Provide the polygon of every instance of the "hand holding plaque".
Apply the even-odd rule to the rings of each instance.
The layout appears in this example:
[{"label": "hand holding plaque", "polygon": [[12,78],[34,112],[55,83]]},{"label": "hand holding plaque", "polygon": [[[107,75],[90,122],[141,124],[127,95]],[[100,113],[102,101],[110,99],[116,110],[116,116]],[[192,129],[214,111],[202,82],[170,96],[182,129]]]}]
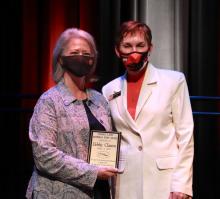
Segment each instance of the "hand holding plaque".
[{"label": "hand holding plaque", "polygon": [[112,131],[108,132],[106,131],[93,131],[95,130],[91,131],[89,146],[88,161],[91,164],[101,166],[108,166],[116,168],[118,168],[119,156],[121,137],[121,133],[119,132]]}]

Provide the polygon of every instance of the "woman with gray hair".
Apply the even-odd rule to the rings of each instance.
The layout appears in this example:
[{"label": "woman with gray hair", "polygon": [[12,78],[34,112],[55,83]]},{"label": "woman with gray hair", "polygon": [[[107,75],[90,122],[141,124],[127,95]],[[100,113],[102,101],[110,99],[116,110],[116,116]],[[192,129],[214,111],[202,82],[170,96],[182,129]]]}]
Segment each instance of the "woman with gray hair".
[{"label": "woman with gray hair", "polygon": [[87,163],[90,130],[112,131],[112,127],[108,105],[104,97],[99,93],[92,89],[86,88],[86,83],[91,81],[95,70],[97,59],[97,52],[95,43],[93,37],[85,31],[74,28],[70,28],[63,32],[57,41],[53,54],[53,77],[56,85],[41,95],[34,109],[34,112],[30,121],[29,132],[29,138],[31,142],[33,151],[33,156],[35,164],[32,176],[30,180],[26,195],[28,199],[32,198],[37,199],[49,198],[76,199],[88,199],[92,198],[99,199],[109,199],[111,194],[107,180],[116,175],[118,170],[114,168],[97,166]]}]

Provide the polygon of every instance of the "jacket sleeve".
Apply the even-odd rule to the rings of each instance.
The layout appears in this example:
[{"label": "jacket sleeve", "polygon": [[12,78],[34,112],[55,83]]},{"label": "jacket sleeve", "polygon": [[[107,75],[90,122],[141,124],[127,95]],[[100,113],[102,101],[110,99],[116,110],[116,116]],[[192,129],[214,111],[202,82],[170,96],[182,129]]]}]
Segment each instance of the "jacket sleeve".
[{"label": "jacket sleeve", "polygon": [[178,86],[175,93],[172,103],[172,107],[173,121],[175,126],[175,130],[177,139],[178,149],[178,155],[176,165],[172,177],[171,192],[181,192],[186,194],[192,196],[192,177],[194,149],[193,131],[194,125],[191,106],[190,101],[187,84],[184,75],[181,73],[178,83]]},{"label": "jacket sleeve", "polygon": [[57,118],[56,113],[52,99],[48,98],[44,99],[40,99],[35,107],[33,115],[30,122],[29,131],[29,136],[32,146],[33,152],[33,156],[36,167],[40,173],[53,179],[61,181],[65,183],[84,187],[89,189],[93,187],[95,183],[97,176],[97,167],[93,166],[82,160],[73,157],[58,149],[56,141],[57,139]]}]

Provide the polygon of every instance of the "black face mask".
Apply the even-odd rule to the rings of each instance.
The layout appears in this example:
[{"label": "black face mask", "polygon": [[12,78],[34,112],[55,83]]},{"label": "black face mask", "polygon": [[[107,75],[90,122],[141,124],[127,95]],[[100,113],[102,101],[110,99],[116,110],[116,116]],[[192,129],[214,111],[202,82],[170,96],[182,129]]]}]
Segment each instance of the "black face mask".
[{"label": "black face mask", "polygon": [[88,75],[90,72],[94,63],[94,57],[81,55],[73,55],[69,56],[62,56],[62,67],[70,72],[74,75],[78,77],[82,77]]},{"label": "black face mask", "polygon": [[120,56],[125,67],[129,70],[133,71],[137,71],[141,69],[144,64],[148,59],[148,57],[149,51],[144,52],[140,52],[134,51],[136,52],[126,53],[128,54],[120,53]]}]

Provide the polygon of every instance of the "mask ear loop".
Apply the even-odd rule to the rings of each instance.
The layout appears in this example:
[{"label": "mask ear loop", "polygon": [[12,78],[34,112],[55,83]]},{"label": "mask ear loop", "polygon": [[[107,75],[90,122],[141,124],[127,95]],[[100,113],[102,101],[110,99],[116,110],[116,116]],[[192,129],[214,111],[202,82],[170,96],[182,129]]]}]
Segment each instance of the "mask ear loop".
[{"label": "mask ear loop", "polygon": [[142,54],[142,55],[146,53],[150,54],[149,51],[150,53],[149,49],[148,51],[142,52],[137,51],[133,51],[129,53],[123,53],[119,51],[120,56],[121,58],[125,57],[126,58],[130,55],[134,53],[141,54]]},{"label": "mask ear loop", "polygon": [[92,66],[94,65],[94,58],[92,57],[90,57],[88,63],[89,61],[89,65]]},{"label": "mask ear loop", "polygon": [[147,55],[145,59],[147,59],[147,62],[150,56],[150,51],[149,50],[145,53],[147,53]]},{"label": "mask ear loop", "polygon": [[63,64],[62,55],[59,55],[57,59],[57,64],[58,62],[61,67],[62,67]]}]

